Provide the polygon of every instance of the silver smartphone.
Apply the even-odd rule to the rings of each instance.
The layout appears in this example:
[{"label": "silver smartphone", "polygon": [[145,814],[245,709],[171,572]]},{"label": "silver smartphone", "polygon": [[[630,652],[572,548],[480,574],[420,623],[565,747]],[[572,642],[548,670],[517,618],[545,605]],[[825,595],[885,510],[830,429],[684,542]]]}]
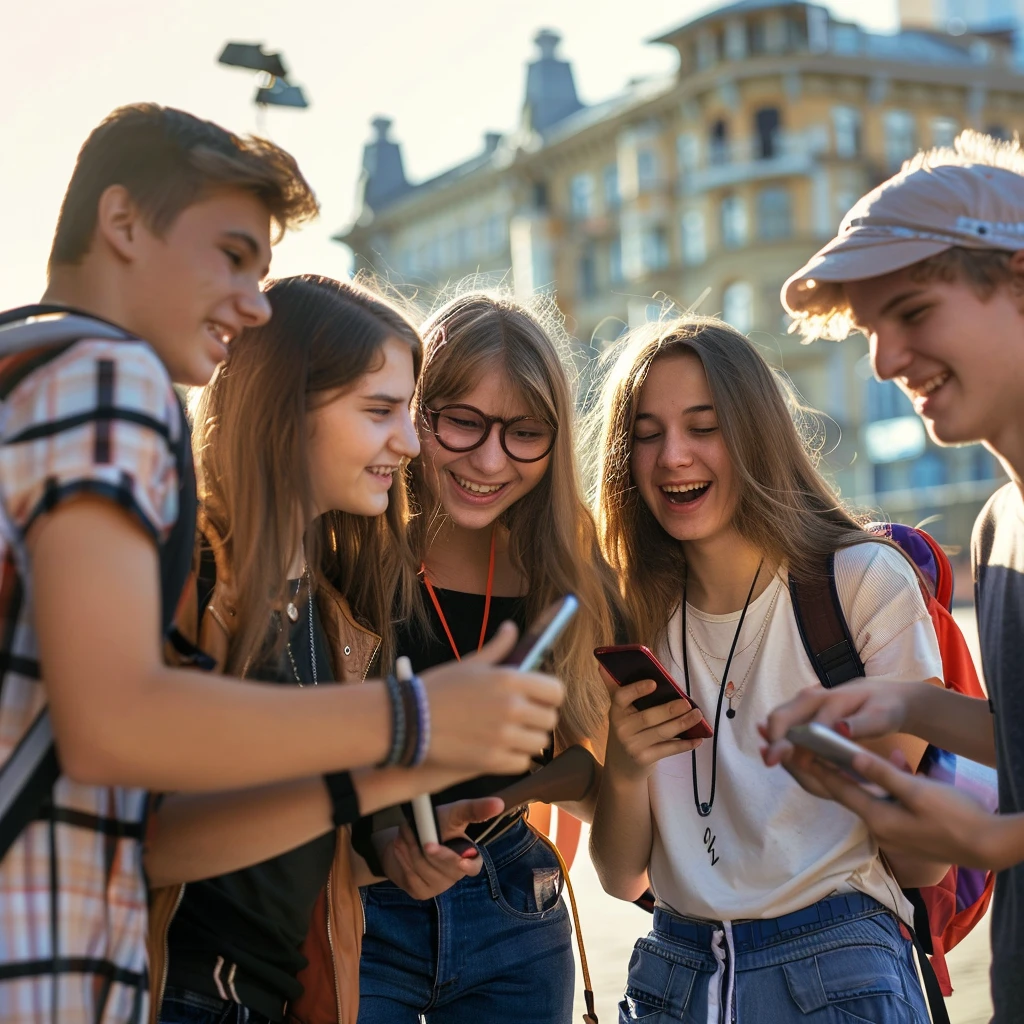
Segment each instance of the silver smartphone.
[{"label": "silver smartphone", "polygon": [[515,648],[501,664],[519,667],[520,671],[531,671],[537,668],[545,659],[561,634],[575,615],[579,607],[578,600],[574,595],[570,594],[548,606],[527,632],[523,635]]},{"label": "silver smartphone", "polygon": [[865,791],[877,798],[891,801],[896,799],[882,787],[865,779],[852,767],[854,758],[857,754],[866,752],[862,746],[819,723],[810,723],[792,727],[787,731],[786,738],[793,744],[809,750],[818,757],[842,769],[844,773],[860,784]]}]

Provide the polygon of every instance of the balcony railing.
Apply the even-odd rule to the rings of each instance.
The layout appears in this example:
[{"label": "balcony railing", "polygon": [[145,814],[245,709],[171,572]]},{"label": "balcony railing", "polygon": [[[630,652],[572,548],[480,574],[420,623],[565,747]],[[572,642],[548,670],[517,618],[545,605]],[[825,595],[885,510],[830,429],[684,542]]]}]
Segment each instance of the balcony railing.
[{"label": "balcony railing", "polygon": [[[802,132],[777,132],[768,140],[755,136],[726,142],[716,141],[708,145],[698,167],[681,173],[680,190],[683,194],[694,194],[717,188],[728,187],[764,178],[808,173],[812,168],[818,157],[829,149],[827,131],[811,130]],[[766,149],[771,155],[763,155]]]}]

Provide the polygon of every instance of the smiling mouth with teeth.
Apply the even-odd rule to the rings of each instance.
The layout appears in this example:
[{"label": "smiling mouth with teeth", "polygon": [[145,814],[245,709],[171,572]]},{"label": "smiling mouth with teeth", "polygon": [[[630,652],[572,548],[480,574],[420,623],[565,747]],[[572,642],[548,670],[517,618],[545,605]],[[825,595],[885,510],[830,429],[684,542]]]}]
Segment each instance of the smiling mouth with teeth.
[{"label": "smiling mouth with teeth", "polygon": [[391,478],[396,471],[397,467],[389,466],[376,466],[372,467],[368,467],[368,472],[376,476]]},{"label": "smiling mouth with teeth", "polygon": [[683,504],[692,502],[703,496],[711,486],[711,482],[695,482],[677,485],[667,485],[660,488],[668,501],[674,504]]},{"label": "smiling mouth with teeth", "polygon": [[450,474],[453,480],[457,483],[459,487],[470,493],[486,496],[495,493],[505,487],[507,483],[502,483],[490,485],[479,484],[461,477],[451,472]]},{"label": "smiling mouth with teeth", "polygon": [[918,397],[926,398],[932,394],[948,381],[951,376],[951,371],[943,371],[924,382],[920,385],[909,389]]}]

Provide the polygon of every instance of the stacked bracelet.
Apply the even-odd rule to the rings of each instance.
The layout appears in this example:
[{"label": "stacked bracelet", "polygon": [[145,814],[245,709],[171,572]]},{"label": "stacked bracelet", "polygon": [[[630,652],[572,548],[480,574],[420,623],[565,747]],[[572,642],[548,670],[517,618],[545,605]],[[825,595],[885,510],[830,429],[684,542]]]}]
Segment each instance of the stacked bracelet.
[{"label": "stacked bracelet", "polygon": [[415,697],[417,717],[417,740],[411,766],[417,767],[423,764],[426,759],[430,745],[431,725],[429,704],[425,685],[419,676],[413,675],[410,681]]},{"label": "stacked bracelet", "polygon": [[391,709],[392,738],[389,752],[385,759],[379,763],[378,767],[391,767],[401,764],[406,745],[407,721],[403,689],[401,685],[394,675],[387,675],[385,681]]},{"label": "stacked bracelet", "polygon": [[385,680],[391,708],[392,728],[392,739],[388,755],[377,767],[418,767],[425,762],[430,747],[431,727],[429,704],[425,686],[420,678],[414,675],[407,679],[400,679],[393,675],[388,675]]}]

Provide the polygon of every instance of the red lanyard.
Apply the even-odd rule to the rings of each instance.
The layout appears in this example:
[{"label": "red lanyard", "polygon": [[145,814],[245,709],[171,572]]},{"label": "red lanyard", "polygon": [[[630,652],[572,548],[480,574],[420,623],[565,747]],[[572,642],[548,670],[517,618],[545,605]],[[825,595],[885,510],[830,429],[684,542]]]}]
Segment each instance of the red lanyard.
[{"label": "red lanyard", "polygon": [[[493,586],[495,558],[496,528],[492,528],[490,544],[489,564],[485,595],[484,615],[479,638],[477,650],[481,649],[484,644],[487,630]],[[456,660],[462,659],[433,586],[426,574],[425,563],[421,569],[425,586],[448,639]]]}]

